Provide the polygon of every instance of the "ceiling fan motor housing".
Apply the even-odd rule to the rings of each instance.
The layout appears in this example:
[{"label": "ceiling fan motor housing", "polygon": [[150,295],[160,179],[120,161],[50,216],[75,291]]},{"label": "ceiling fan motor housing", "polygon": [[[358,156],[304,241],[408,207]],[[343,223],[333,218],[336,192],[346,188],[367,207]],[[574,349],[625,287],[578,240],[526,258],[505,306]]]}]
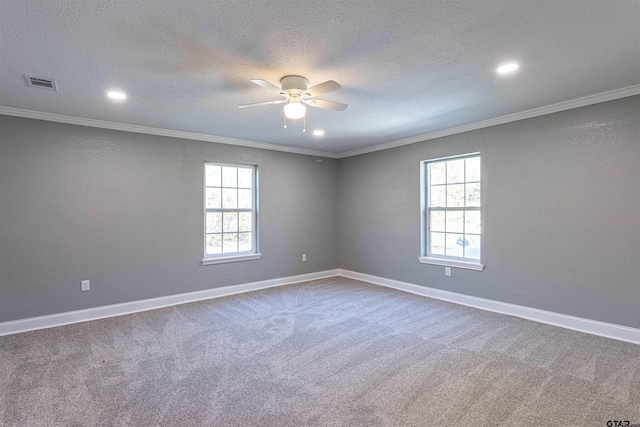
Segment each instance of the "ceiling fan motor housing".
[{"label": "ceiling fan motor housing", "polygon": [[282,78],[280,82],[281,84],[282,90],[290,94],[300,94],[307,90],[308,83],[307,79],[301,76],[297,76],[286,76]]}]

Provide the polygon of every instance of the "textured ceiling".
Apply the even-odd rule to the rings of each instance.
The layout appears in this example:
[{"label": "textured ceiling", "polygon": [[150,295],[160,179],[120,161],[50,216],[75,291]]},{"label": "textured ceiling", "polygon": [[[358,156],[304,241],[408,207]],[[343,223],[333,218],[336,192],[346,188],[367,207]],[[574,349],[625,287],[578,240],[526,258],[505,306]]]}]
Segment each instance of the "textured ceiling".
[{"label": "textured ceiling", "polygon": [[[603,92],[640,84],[640,2],[615,0],[399,1],[288,1],[162,1],[10,0],[0,2],[0,106],[189,132],[339,153],[425,134]],[[284,130],[281,104],[241,110],[236,105],[274,99],[271,93],[249,81],[257,77],[277,84],[283,75],[298,74],[307,77],[311,86],[333,78],[344,87],[321,98],[350,104],[344,112],[308,108],[306,135],[297,121]],[[23,75],[56,79],[59,92],[28,88]],[[497,76],[495,67],[508,59],[520,62],[520,72],[510,76]],[[129,100],[117,103],[106,98],[104,93],[113,87],[128,92]],[[320,127],[327,132],[323,138],[313,137],[309,131]]]}]

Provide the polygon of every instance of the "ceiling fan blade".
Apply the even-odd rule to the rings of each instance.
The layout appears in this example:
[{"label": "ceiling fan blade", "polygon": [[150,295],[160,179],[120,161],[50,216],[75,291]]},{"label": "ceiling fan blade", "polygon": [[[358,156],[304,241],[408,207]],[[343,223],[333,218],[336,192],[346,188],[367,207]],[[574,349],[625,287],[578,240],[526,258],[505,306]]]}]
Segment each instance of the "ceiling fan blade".
[{"label": "ceiling fan blade", "polygon": [[306,90],[304,93],[308,94],[309,97],[313,97],[321,95],[341,88],[341,85],[336,82],[332,80],[330,80],[312,87]]},{"label": "ceiling fan blade", "polygon": [[265,80],[259,79],[252,79],[251,81],[256,84],[266,89],[279,94],[283,94],[284,92],[281,88]]},{"label": "ceiling fan blade", "polygon": [[314,107],[339,111],[344,111],[348,106],[347,104],[331,101],[316,99],[303,99],[302,101],[307,104]]},{"label": "ceiling fan blade", "polygon": [[239,105],[238,108],[248,108],[257,106],[268,105],[285,103],[288,100],[284,99],[283,100],[279,100],[267,101],[249,104]]}]

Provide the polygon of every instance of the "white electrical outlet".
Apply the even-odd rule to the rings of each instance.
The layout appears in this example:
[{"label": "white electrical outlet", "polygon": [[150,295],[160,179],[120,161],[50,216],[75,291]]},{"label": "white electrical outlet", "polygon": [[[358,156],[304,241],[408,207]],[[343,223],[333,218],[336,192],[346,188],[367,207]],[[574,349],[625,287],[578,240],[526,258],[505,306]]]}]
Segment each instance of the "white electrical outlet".
[{"label": "white electrical outlet", "polygon": [[82,291],[86,291],[90,290],[90,281],[88,280],[82,280],[81,283],[81,289]]},{"label": "white electrical outlet", "polygon": [[451,267],[445,267],[445,276],[451,276]]},{"label": "white electrical outlet", "polygon": [[306,254],[302,254],[302,260],[304,263],[307,259],[307,258]]}]

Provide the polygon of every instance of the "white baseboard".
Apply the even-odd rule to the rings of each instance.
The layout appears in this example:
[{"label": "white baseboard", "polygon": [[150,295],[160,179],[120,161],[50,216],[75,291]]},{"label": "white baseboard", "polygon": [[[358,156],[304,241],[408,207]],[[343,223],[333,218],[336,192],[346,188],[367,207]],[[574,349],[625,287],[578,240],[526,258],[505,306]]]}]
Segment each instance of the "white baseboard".
[{"label": "white baseboard", "polygon": [[336,269],[249,283],[229,286],[142,300],[104,306],[56,314],[36,317],[0,323],[0,336],[70,324],[133,313],[202,300],[214,298],[290,284],[338,276],[338,270]]},{"label": "white baseboard", "polygon": [[0,323],[0,336],[117,316],[181,304],[291,284],[337,276],[346,277],[415,294],[480,309],[522,318],[604,337],[640,344],[640,329],[613,324],[506,303],[427,287],[343,269],[337,269],[229,286],[118,304]]},{"label": "white baseboard", "polygon": [[640,344],[640,329],[592,320],[543,310],[507,303],[446,291],[380,277],[342,269],[338,269],[338,275],[419,295],[489,311],[519,317],[538,322],[587,333],[637,344]]}]

